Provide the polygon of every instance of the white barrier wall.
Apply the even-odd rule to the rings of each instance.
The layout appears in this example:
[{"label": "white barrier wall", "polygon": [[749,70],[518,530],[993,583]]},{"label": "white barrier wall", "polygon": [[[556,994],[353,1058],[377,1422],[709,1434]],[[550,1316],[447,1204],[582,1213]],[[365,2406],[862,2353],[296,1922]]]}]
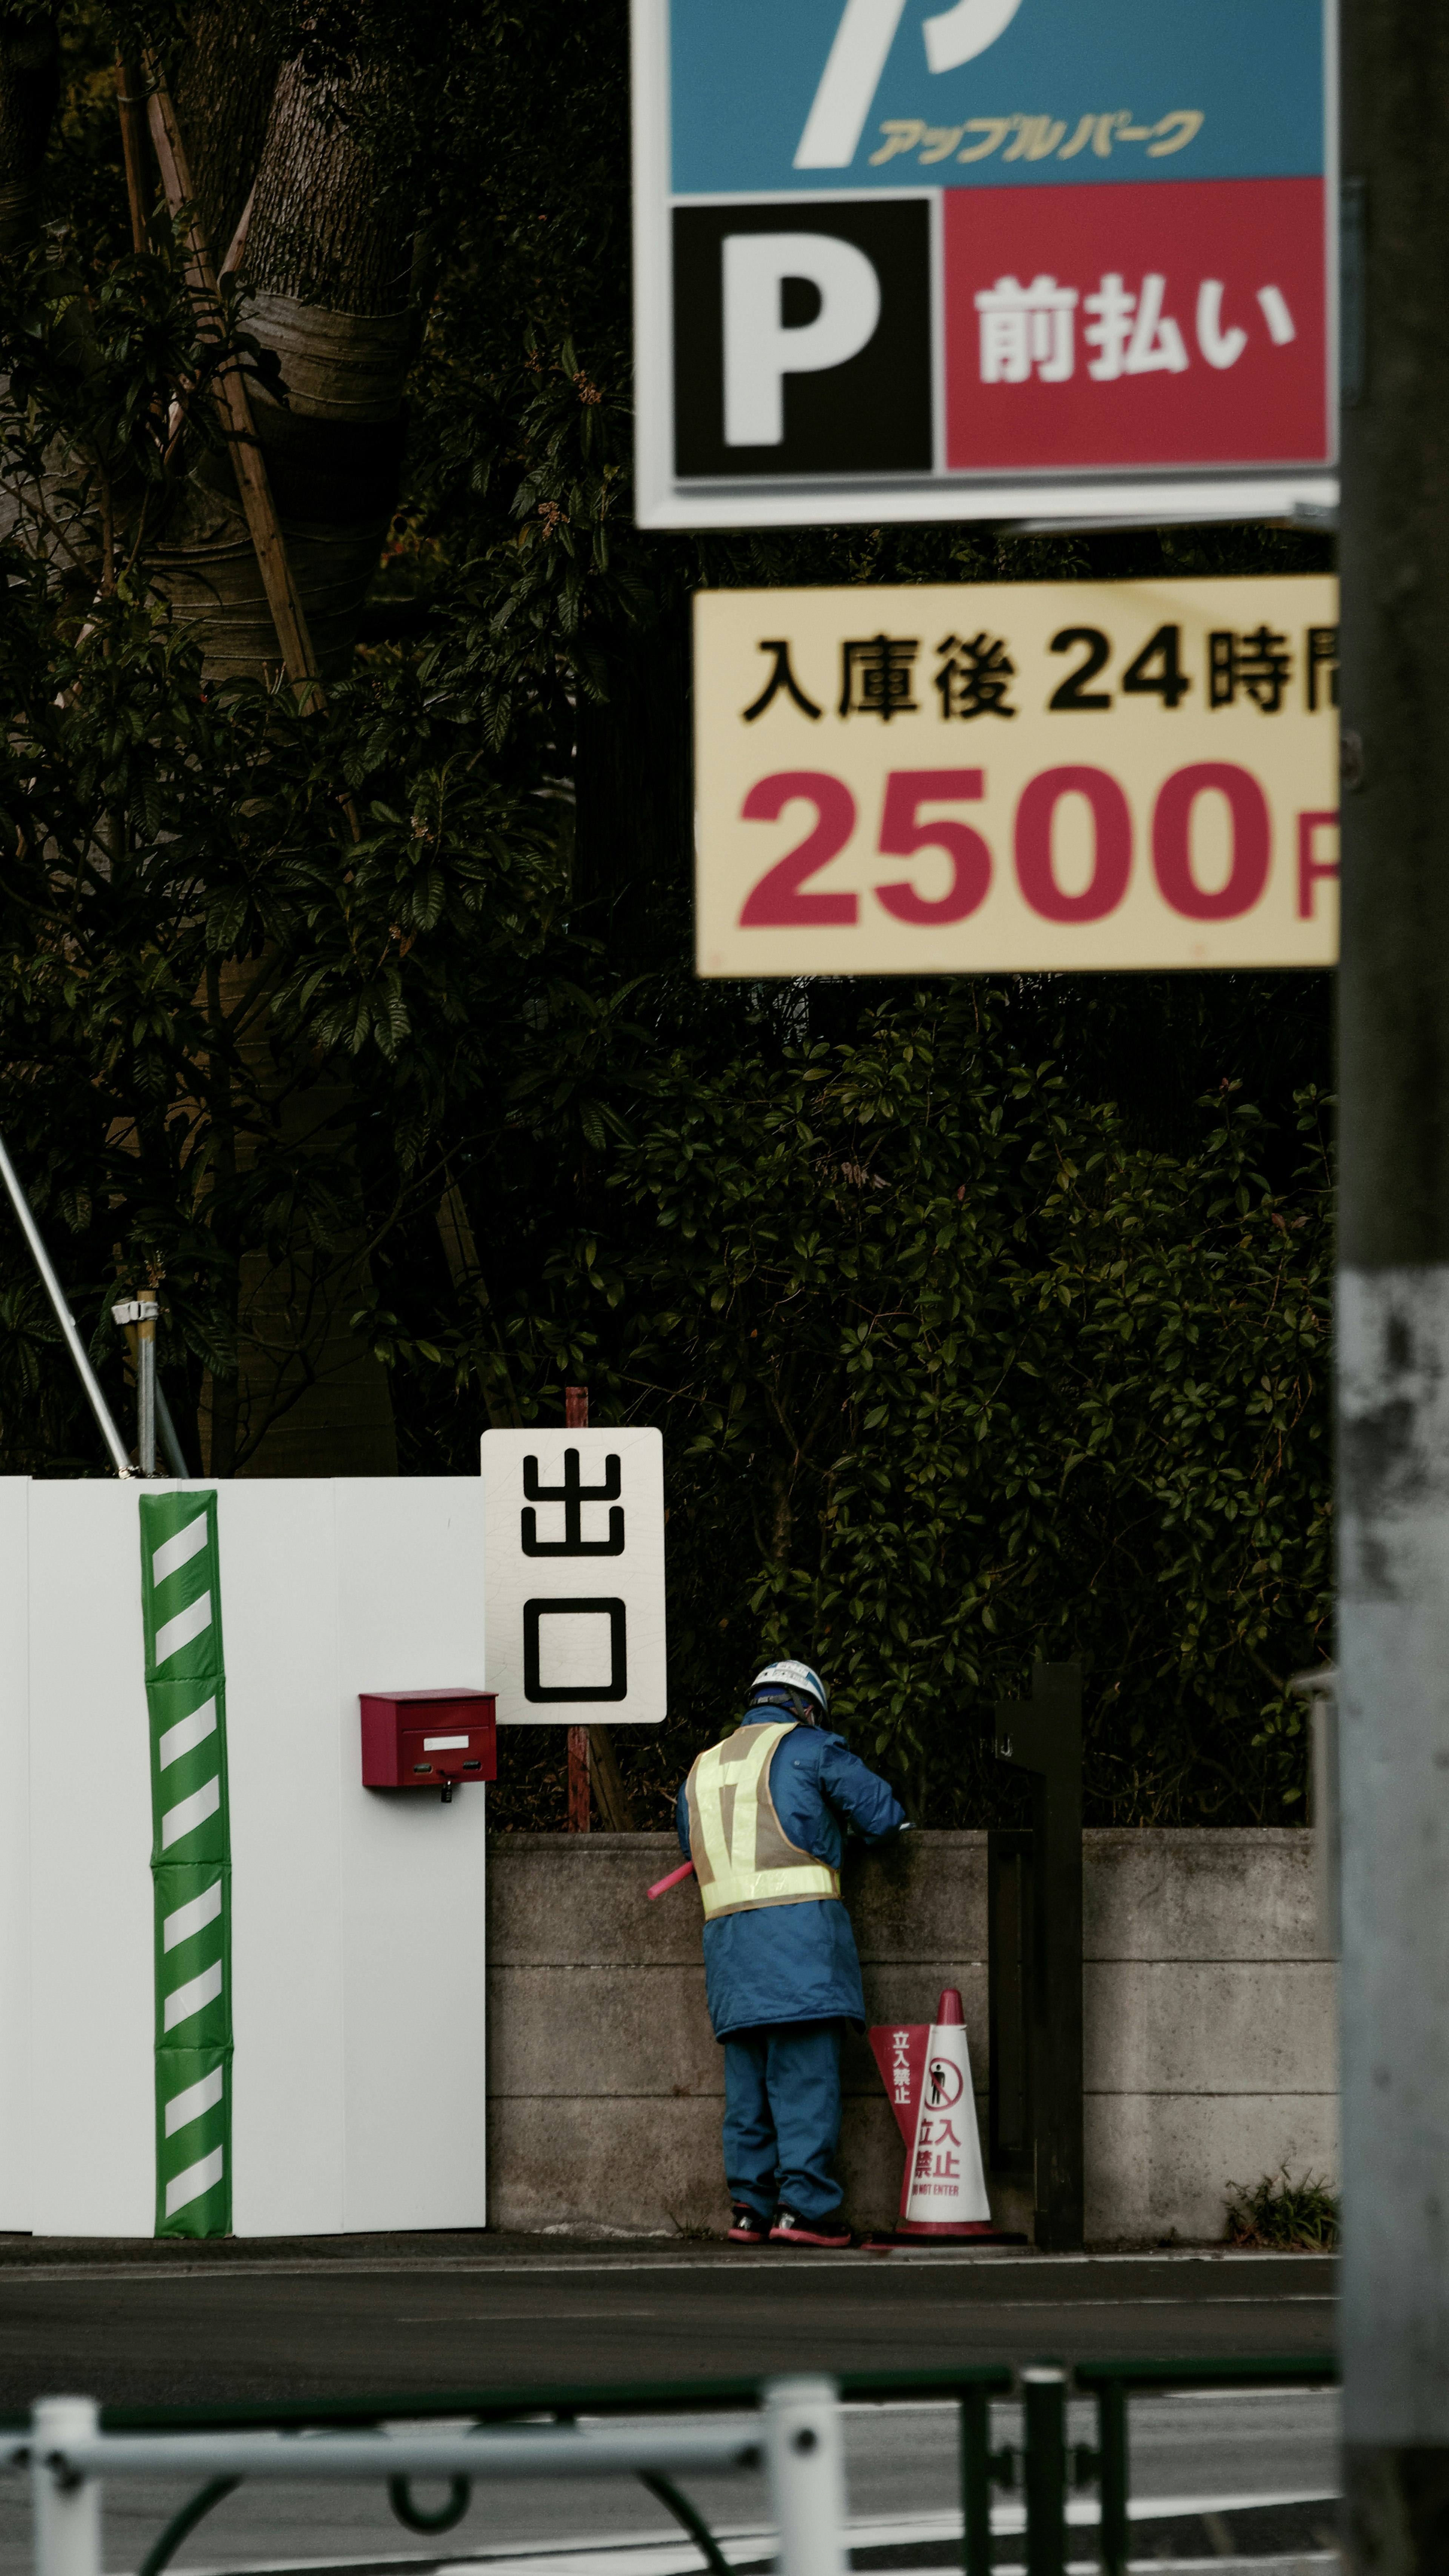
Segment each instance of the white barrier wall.
[{"label": "white barrier wall", "polygon": [[[243,2235],[481,2226],[485,2219],[485,1790],[380,1792],[361,1787],[359,1692],[484,1684],[482,1479],[460,1478],[241,1481],[216,1485],[231,1808],[234,2229]],[[0,1482],[0,2068],[0,2228],[50,2234],[151,2235],[155,2211],[152,1833],[137,1495],[160,1484]]]},{"label": "white barrier wall", "polygon": [[28,1481],[0,1478],[0,2230],[24,2227],[29,2192],[30,2010],[28,1575]]}]

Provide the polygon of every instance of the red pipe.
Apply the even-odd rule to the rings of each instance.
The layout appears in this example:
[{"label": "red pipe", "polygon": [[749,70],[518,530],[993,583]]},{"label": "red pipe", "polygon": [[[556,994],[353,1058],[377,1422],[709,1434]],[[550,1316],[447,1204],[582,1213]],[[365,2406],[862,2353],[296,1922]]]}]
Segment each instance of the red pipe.
[{"label": "red pipe", "polygon": [[695,1872],[693,1861],[686,1861],[683,1865],[650,1887],[647,1892],[647,1898],[651,1901],[679,1884]]}]

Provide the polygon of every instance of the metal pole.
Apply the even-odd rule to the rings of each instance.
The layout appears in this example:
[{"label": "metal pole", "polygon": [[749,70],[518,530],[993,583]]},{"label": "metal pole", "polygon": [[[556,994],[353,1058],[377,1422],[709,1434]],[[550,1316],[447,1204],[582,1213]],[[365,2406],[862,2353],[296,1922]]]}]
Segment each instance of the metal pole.
[{"label": "metal pole", "polygon": [[959,2423],[963,2528],[962,2576],[991,2576],[990,2397],[985,2387],[975,2386],[961,2390]]},{"label": "metal pole", "polygon": [[173,1475],[182,1480],[189,1479],[190,1473],[159,1378],[155,1382],[156,1423]]},{"label": "metal pole", "polygon": [[1101,2518],[1101,2555],[1105,2576],[1127,2576],[1130,2536],[1128,2508],[1129,2488],[1129,2439],[1128,2420],[1129,2390],[1122,2381],[1109,2381],[1098,2388],[1098,2474]]},{"label": "metal pole", "polygon": [[319,2432],[300,2442],[293,2431],[77,2434],[49,2443],[61,2474],[93,2479],[126,2477],[378,2480],[460,2476],[473,2481],[497,2477],[581,2476],[654,2470],[668,2474],[758,2469],[761,2465],[760,2417],[743,2411],[728,2419],[688,2422],[652,2419],[641,2427],[610,2423],[585,2431],[571,2424],[434,2433]]},{"label": "metal pole", "polygon": [[33,2511],[35,2576],[101,2576],[101,2489],[98,2479],[68,2470],[58,2475],[49,2465],[51,2455],[73,2441],[93,2440],[99,2428],[96,2401],[82,2397],[59,2397],[36,2401],[32,2411],[30,2475]]},{"label": "metal pole", "polygon": [[[152,1375],[155,1422],[173,1474],[179,1479],[188,1480],[190,1473],[153,1360]],[[126,1300],[112,1306],[113,1318],[125,1335],[128,1352],[137,1375],[139,1397],[139,1330],[137,1320],[142,1313],[144,1300]],[[153,1308],[153,1315],[159,1314],[159,1308]],[[153,1464],[154,1468],[154,1436],[153,1432]]]},{"label": "metal pole", "polygon": [[1026,2495],[1026,2576],[1064,2576],[1066,2561],[1066,2373],[1058,2367],[1038,2366],[1020,2372],[1024,2415],[1024,2472]]},{"label": "metal pole", "polygon": [[76,1368],[119,1477],[129,1477],[135,1473],[81,1339],[79,1331],[4,1142],[0,1138],[0,1174],[69,1348]]},{"label": "metal pole", "polygon": [[781,2576],[844,2576],[845,2560],[842,2541],[846,2505],[837,2385],[830,2378],[801,2376],[768,2381],[763,2388],[762,2418],[773,2516],[779,2540],[778,2565]]},{"label": "metal pole", "polygon": [[[589,1833],[591,1822],[591,1748],[589,1730],[585,1726],[571,1725],[567,1732],[567,1802],[566,1831]],[[588,1388],[569,1385],[565,1389],[565,1425],[569,1428],[587,1428],[589,1416]]]},{"label": "metal pole", "polygon": [[1031,2037],[1030,2095],[1035,2142],[1035,2243],[1052,2251],[1080,2251],[1084,2229],[1082,1784],[1081,1666],[1075,1662],[1034,1665],[1032,1701],[995,1704],[995,1753],[1030,1773],[1033,1811]]},{"label": "metal pole", "polygon": [[155,1329],[159,1308],[154,1298],[142,1298],[137,1301],[138,1349],[137,1354],[138,1464],[141,1475],[149,1477],[155,1473],[156,1416],[156,1360]]},{"label": "metal pole", "polygon": [[1308,1821],[1314,1837],[1316,1944],[1319,1955],[1336,1959],[1340,1951],[1339,1897],[1341,1830],[1338,1763],[1337,1673],[1333,1666],[1326,1665],[1292,1677],[1287,1688],[1308,1701],[1310,1730],[1310,1799]]},{"label": "metal pole", "polygon": [[1342,1800],[1343,2290],[1346,2552],[1350,2567],[1389,2576],[1442,2568],[1449,2499],[1449,1722],[1449,492],[1444,463],[1449,374],[1449,12],[1418,0],[1344,0],[1342,69],[1345,242],[1343,602],[1343,961],[1340,984],[1342,1207],[1339,1293],[1339,1756]]}]

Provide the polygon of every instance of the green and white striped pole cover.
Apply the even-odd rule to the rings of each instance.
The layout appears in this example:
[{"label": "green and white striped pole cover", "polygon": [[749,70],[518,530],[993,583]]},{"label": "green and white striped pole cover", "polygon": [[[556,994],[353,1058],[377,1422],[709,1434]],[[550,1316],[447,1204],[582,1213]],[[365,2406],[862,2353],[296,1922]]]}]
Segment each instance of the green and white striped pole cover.
[{"label": "green and white striped pole cover", "polygon": [[203,2237],[228,2233],[231,2225],[231,2064],[230,1861],[224,1675],[216,1495],[194,1491],[139,1495],[143,1610],[151,1760],[155,1929],[156,2235]]}]

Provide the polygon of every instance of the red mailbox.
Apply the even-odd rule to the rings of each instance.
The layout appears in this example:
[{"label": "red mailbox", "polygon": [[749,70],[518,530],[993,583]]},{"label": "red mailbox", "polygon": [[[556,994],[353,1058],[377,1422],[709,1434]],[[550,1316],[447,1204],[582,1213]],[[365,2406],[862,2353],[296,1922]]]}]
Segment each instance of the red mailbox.
[{"label": "red mailbox", "polygon": [[454,1785],[496,1778],[496,1693],[460,1688],[360,1694],[363,1785],[394,1789],[440,1788],[444,1802],[451,1800]]}]

